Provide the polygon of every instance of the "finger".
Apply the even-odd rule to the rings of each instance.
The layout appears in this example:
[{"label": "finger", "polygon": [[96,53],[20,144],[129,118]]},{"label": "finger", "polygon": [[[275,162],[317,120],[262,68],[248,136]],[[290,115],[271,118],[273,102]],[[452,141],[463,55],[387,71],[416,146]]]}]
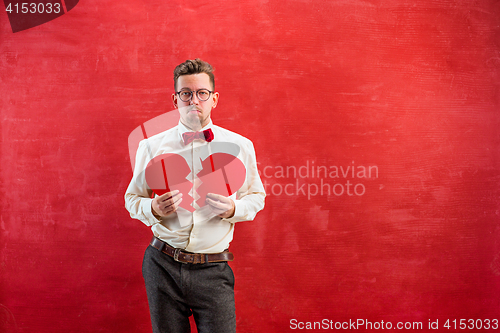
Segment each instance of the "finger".
[{"label": "finger", "polygon": [[214,213],[216,210],[218,215],[220,212],[224,212],[230,209],[230,205],[229,204],[207,198],[206,201],[206,202],[210,208]]},{"label": "finger", "polygon": [[166,203],[166,207],[172,207],[177,206],[181,203],[179,202],[182,201],[182,197],[180,196],[176,196],[175,199],[171,199]]},{"label": "finger", "polygon": [[161,206],[166,209],[170,209],[170,207],[172,207],[176,205],[178,206],[179,205],[181,200],[182,200],[182,195],[178,195],[173,198],[168,199],[162,202]]},{"label": "finger", "polygon": [[177,201],[176,202],[173,207],[173,211],[176,211],[178,207],[179,207],[181,202],[182,202],[182,198],[181,198]]},{"label": "finger", "polygon": [[207,201],[208,203],[210,199],[211,200],[209,204],[210,204],[222,209],[222,208],[229,209],[232,207],[232,200],[228,198],[221,196],[217,198],[219,199],[214,200],[210,198],[207,197]]},{"label": "finger", "polygon": [[216,201],[209,198],[207,198],[207,202],[209,205],[210,206],[216,209],[226,211],[230,209],[232,207],[226,203]]},{"label": "finger", "polygon": [[207,197],[206,202],[211,206],[217,208],[219,203],[219,202],[214,200]]},{"label": "finger", "polygon": [[171,205],[176,203],[177,202],[182,199],[182,193],[179,193],[177,194],[171,198],[164,201],[167,205]]},{"label": "finger", "polygon": [[182,201],[182,198],[181,198],[173,204],[165,207],[163,211],[165,215],[176,211]]},{"label": "finger", "polygon": [[175,191],[167,192],[157,198],[161,201],[164,201],[169,199],[180,194],[182,195],[179,190],[173,190]]},{"label": "finger", "polygon": [[164,207],[165,207],[169,206],[173,204],[182,198],[182,193],[179,193],[174,196],[164,200],[159,203],[160,204]]},{"label": "finger", "polygon": [[178,190],[173,190],[175,191],[170,191],[165,193],[160,196],[159,197],[160,200],[164,200],[177,194],[181,191]]},{"label": "finger", "polygon": [[214,200],[224,201],[227,201],[227,198],[221,195],[213,193],[209,193],[208,192],[207,197]]}]

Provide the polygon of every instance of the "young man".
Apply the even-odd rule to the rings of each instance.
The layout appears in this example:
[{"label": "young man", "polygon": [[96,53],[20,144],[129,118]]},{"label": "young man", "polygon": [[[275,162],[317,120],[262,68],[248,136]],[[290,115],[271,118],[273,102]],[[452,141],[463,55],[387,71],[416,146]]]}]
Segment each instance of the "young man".
[{"label": "young man", "polygon": [[[199,59],[186,61],[175,68],[173,103],[180,113],[180,120],[177,126],[144,140],[139,144],[133,178],[125,194],[126,207],[132,218],[139,219],[152,229],[154,236],[145,253],[143,264],[143,275],[145,282],[154,333],[165,333],[190,332],[189,315],[193,314],[199,333],[216,333],[235,332],[236,328],[234,298],[234,275],[227,262],[233,259],[228,249],[236,222],[251,220],[264,206],[265,191],[258,173],[254,148],[251,141],[240,135],[215,125],[211,122],[211,112],[217,105],[220,96],[216,91],[212,66]],[[152,191],[146,182],[147,166],[153,158],[163,154],[182,156],[181,163],[168,166],[168,157],[162,161],[164,170],[178,170],[185,161],[191,171],[186,177],[190,190],[172,190],[151,199]],[[209,187],[212,182],[205,177],[205,182],[200,181],[199,175],[217,176],[214,169],[212,175],[203,162],[211,159],[214,153],[238,159],[236,171],[243,170],[243,185],[232,194],[228,179],[239,176],[223,173],[229,196],[209,192],[204,203],[199,201],[202,186]]]}]

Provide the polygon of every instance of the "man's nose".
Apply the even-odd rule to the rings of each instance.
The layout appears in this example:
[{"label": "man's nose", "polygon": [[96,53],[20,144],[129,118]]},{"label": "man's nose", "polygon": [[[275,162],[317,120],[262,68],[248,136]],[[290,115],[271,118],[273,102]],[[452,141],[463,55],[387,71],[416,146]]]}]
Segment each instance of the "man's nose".
[{"label": "man's nose", "polygon": [[[195,105],[199,104],[199,100],[197,96],[197,93],[195,92],[193,92],[192,95],[190,102],[190,104],[197,104]],[[195,100],[196,98],[196,102]]]}]

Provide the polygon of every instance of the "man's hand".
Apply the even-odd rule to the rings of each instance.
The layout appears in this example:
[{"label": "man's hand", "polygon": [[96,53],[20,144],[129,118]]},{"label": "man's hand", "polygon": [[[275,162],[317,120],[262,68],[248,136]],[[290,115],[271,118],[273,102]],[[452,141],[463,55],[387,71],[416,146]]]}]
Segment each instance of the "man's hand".
[{"label": "man's hand", "polygon": [[156,196],[152,201],[151,205],[152,211],[155,216],[159,216],[164,217],[176,212],[177,209],[182,200],[182,193],[178,190],[173,190],[175,191],[168,192],[160,196]]},{"label": "man's hand", "polygon": [[206,202],[209,206],[213,213],[223,218],[229,218],[234,216],[235,210],[235,205],[232,199],[216,194],[212,193],[208,193],[207,196]]}]

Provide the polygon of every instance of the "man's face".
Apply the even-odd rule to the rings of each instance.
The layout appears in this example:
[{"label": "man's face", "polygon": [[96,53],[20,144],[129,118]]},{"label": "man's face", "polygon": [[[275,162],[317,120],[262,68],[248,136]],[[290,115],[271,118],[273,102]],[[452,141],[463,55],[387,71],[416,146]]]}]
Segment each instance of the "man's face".
[{"label": "man's face", "polygon": [[198,73],[200,74],[184,75],[180,76],[177,80],[177,92],[182,91],[193,91],[191,100],[186,102],[181,100],[178,94],[174,93],[172,96],[174,106],[179,109],[181,122],[190,129],[194,130],[198,130],[207,125],[210,120],[211,110],[216,107],[218,101],[219,93],[211,93],[207,101],[201,101],[195,92],[201,89],[212,91],[212,88],[208,74],[204,73]]}]

